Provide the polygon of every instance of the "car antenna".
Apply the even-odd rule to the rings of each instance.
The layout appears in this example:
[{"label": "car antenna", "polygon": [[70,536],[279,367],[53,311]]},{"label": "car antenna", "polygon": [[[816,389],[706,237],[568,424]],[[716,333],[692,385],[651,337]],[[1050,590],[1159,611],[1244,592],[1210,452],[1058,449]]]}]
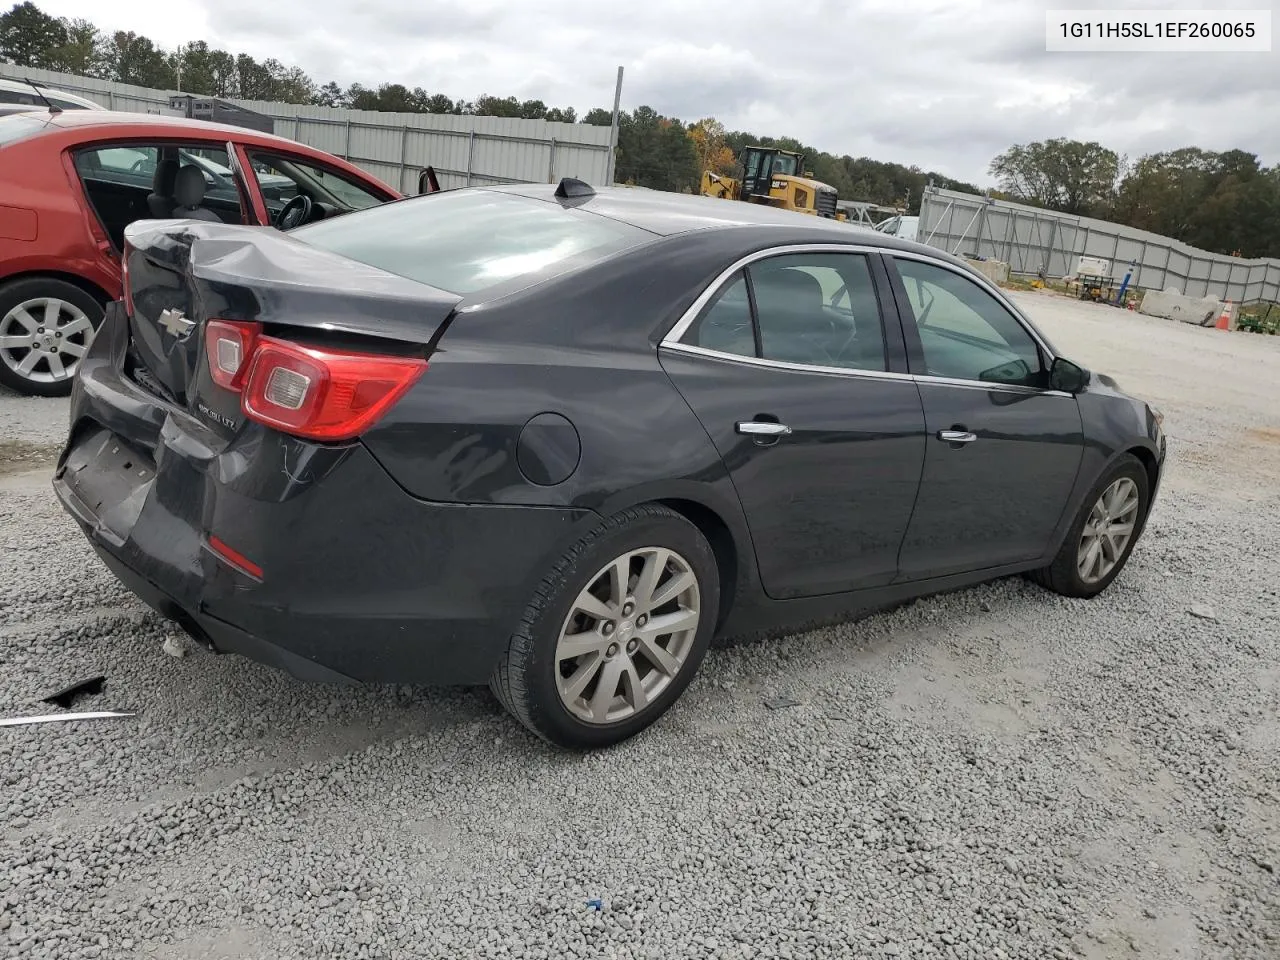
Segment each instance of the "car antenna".
[{"label": "car antenna", "polygon": [[45,95],[39,85],[29,77],[24,79],[35,91],[48,108],[50,114],[58,114],[62,112],[62,108],[55,106]]}]

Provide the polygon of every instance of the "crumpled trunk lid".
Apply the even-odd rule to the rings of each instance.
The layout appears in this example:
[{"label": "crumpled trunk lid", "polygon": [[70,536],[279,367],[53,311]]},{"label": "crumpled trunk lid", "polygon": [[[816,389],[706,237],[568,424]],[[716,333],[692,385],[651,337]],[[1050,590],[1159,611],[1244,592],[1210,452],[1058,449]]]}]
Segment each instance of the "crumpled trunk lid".
[{"label": "crumpled trunk lid", "polygon": [[458,296],[304,244],[275,229],[195,221],[137,221],[125,230],[125,304],[129,317],[131,376],[137,383],[166,400],[195,412],[202,399],[219,390],[209,376],[204,344],[204,326],[211,319],[254,321],[264,324],[264,332],[281,337],[304,331],[320,335],[357,335],[426,346],[432,343],[462,298]]}]

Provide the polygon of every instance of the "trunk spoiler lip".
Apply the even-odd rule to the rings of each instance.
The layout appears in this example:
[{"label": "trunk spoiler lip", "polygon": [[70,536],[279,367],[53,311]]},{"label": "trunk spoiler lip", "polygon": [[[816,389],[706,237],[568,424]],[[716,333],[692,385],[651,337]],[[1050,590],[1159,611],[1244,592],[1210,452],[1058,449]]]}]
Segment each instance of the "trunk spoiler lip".
[{"label": "trunk spoiler lip", "polygon": [[229,288],[243,292],[236,299],[244,303],[248,293],[255,309],[218,310],[218,319],[257,321],[284,326],[374,336],[434,346],[464,297],[307,244],[272,228],[188,220],[140,221],[130,224],[125,231],[126,248],[133,252],[181,244],[190,247],[185,270],[191,281],[210,290]]}]

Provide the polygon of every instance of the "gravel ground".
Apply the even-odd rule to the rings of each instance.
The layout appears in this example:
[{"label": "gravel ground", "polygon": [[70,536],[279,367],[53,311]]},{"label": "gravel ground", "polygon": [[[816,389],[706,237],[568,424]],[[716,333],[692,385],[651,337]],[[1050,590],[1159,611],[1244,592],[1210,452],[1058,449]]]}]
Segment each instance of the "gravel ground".
[{"label": "gravel ground", "polygon": [[[139,710],[134,718],[0,730],[0,956],[65,958],[554,957],[968,957],[979,958],[1280,957],[1280,605],[1275,572],[1279,558],[1280,340],[1202,330],[1042,295],[1021,297],[1069,356],[1110,373],[1166,410],[1172,457],[1161,501],[1129,567],[1102,598],[1069,602],[1015,579],[932,599],[860,622],[771,642],[720,646],[674,711],[646,734],[612,751],[583,757],[558,753],[525,735],[484,692],[309,686],[241,659],[162,652],[169,630],[112,581],[50,495],[48,459],[65,427],[66,403],[0,397],[0,716],[32,712],[39,697],[85,675],[107,674],[107,689],[84,706]],[[763,705],[781,695],[800,702],[787,710]]]}]

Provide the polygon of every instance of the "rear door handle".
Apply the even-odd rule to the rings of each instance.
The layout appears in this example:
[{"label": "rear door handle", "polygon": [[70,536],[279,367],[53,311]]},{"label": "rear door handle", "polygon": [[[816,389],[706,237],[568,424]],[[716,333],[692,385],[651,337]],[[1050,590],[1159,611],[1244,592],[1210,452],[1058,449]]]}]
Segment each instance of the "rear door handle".
[{"label": "rear door handle", "polygon": [[970,443],[976,440],[977,436],[975,433],[961,430],[940,430],[937,434],[938,439],[946,442],[964,444]]},{"label": "rear door handle", "polygon": [[766,421],[741,421],[736,423],[736,432],[740,434],[774,437],[789,435],[791,431],[790,427],[782,423]]}]

